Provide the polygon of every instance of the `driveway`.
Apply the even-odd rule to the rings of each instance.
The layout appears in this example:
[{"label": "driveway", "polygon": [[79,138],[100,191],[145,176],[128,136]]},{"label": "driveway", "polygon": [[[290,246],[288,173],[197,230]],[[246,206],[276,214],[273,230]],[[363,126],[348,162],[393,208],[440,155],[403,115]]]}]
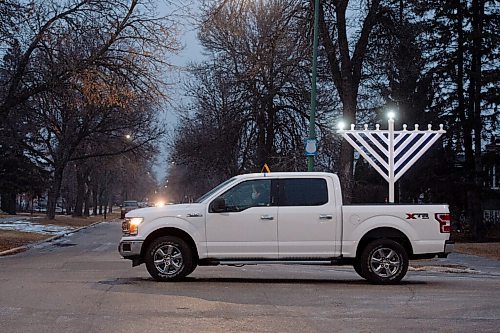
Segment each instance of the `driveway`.
[{"label": "driveway", "polygon": [[392,286],[377,286],[366,283],[349,267],[301,266],[270,265],[235,267],[199,267],[187,281],[175,283],[159,283],[152,280],[143,266],[132,268],[130,262],[121,259],[116,249],[120,234],[120,223],[106,222],[77,232],[52,243],[42,244],[23,253],[0,258],[0,332],[14,332],[242,332],[399,332],[404,331],[427,332],[497,332],[500,325],[500,266],[498,261],[454,254],[449,259],[417,262],[418,267],[409,272],[402,285]]}]

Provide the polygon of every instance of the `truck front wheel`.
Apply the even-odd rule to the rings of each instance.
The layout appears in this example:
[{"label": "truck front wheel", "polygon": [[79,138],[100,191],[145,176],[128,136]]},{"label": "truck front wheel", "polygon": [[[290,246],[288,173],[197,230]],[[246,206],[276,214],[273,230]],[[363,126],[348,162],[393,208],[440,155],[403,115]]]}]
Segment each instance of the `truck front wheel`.
[{"label": "truck front wheel", "polygon": [[353,265],[353,267],[356,273],[363,278],[367,279],[363,276],[363,272],[362,272],[360,260],[356,259]]},{"label": "truck front wheel", "polygon": [[389,239],[378,239],[370,243],[364,248],[360,259],[360,263],[362,275],[364,277],[369,281],[376,284],[394,284],[399,282],[407,273],[409,261],[407,253],[403,246],[397,242]]},{"label": "truck front wheel", "polygon": [[163,236],[152,242],[148,248],[145,257],[146,266],[148,271],[153,278],[158,281],[178,281],[185,277],[193,271],[194,265],[192,251],[188,244],[183,239],[173,236]]}]

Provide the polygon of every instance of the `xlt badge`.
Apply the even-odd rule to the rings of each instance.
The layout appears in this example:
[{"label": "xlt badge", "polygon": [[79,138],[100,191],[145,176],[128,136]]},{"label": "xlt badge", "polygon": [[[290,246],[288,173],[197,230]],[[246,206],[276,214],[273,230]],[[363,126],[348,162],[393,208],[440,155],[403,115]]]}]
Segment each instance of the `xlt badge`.
[{"label": "xlt badge", "polygon": [[407,216],[406,219],[429,219],[429,217],[428,213],[406,213]]}]

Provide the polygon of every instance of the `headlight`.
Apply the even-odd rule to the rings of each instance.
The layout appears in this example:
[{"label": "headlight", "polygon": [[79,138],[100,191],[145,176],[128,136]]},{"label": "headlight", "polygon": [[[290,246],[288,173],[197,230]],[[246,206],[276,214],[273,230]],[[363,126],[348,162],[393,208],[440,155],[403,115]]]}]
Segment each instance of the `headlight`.
[{"label": "headlight", "polygon": [[141,217],[134,217],[132,218],[126,218],[124,222],[122,224],[122,231],[124,234],[131,235],[137,235],[138,231],[138,226],[143,222],[143,218]]}]

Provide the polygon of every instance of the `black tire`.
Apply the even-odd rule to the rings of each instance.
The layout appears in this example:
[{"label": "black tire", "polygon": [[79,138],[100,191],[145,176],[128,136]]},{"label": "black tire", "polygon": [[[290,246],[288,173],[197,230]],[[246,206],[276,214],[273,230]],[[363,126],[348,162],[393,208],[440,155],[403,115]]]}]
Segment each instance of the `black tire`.
[{"label": "black tire", "polygon": [[363,277],[363,272],[362,272],[360,260],[356,259],[354,263],[353,262],[353,267],[357,274],[361,277],[365,279],[367,278],[364,275]]},{"label": "black tire", "polygon": [[361,276],[365,278],[369,281],[375,284],[397,284],[406,275],[408,268],[409,261],[407,252],[403,246],[397,242],[389,239],[378,239],[368,244],[363,250],[360,258]]},{"label": "black tire", "polygon": [[194,262],[190,270],[188,272],[187,270],[186,276],[190,275],[197,267],[197,264],[195,263]]},{"label": "black tire", "polygon": [[182,279],[192,272],[196,266],[193,260],[192,248],[183,239],[173,236],[163,236],[153,241],[148,248],[145,257],[145,261],[148,272],[155,280],[164,282],[171,281],[178,281]]}]

